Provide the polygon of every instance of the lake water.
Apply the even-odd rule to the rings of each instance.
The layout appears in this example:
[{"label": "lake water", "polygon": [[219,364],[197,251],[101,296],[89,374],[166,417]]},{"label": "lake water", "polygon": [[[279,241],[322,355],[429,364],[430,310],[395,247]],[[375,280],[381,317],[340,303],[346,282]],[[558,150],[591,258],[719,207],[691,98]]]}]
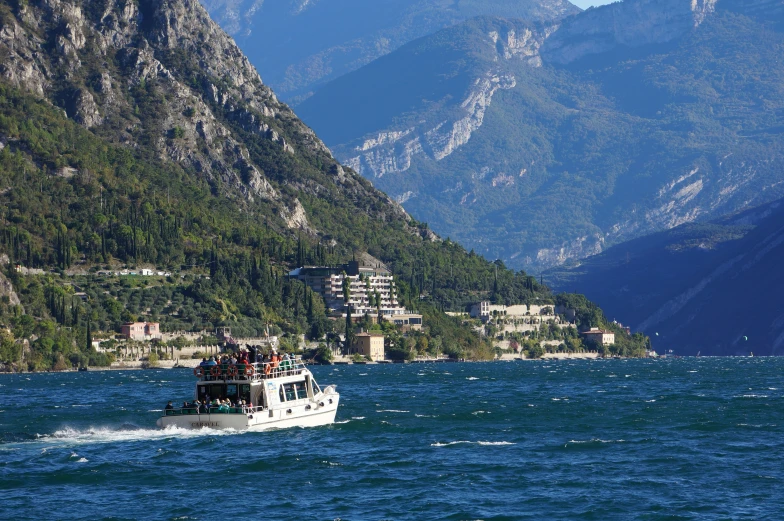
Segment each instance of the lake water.
[{"label": "lake water", "polygon": [[303,520],[587,520],[784,519],[784,358],[695,358],[662,360],[556,361],[317,367],[313,370],[320,384],[337,384],[342,400],[335,426],[256,433],[156,430],[155,421],[166,400],[191,398],[193,378],[189,370],[114,371],[60,374],[6,375],[0,379],[0,514],[9,519],[133,519],[208,520],[217,518]]}]

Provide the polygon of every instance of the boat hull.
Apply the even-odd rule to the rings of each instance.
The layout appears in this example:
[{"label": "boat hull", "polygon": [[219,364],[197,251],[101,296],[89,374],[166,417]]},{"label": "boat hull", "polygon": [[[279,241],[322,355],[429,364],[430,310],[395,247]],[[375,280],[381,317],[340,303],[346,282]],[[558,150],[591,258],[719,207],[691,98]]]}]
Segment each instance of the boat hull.
[{"label": "boat hull", "polygon": [[171,416],[163,416],[156,421],[159,428],[173,427],[185,429],[200,429],[205,428],[261,431],[271,429],[279,429],[297,427],[315,427],[327,425],[334,423],[339,402],[339,395],[333,393],[323,407],[313,404],[303,404],[258,411],[246,414],[242,413],[234,414],[219,413],[213,414],[190,414]]}]

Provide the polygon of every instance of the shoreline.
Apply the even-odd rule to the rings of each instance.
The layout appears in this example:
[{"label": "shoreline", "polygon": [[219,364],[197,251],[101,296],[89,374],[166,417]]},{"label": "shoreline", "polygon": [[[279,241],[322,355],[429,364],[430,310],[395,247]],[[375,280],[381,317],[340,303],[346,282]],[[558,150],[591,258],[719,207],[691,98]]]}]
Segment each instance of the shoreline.
[{"label": "shoreline", "polygon": [[[546,353],[542,358],[534,359],[525,358],[523,354],[505,354],[498,358],[490,360],[425,359],[406,361],[395,361],[391,360],[356,362],[345,360],[334,361],[330,364],[311,364],[315,365],[371,365],[449,363],[468,362],[473,363],[488,362],[532,361],[555,360],[589,360],[602,359],[597,353]],[[110,371],[174,369],[192,369],[198,366],[202,360],[190,359],[174,361],[169,360],[159,361],[155,367],[143,367],[144,362],[137,361],[125,362],[116,362],[108,367],[88,367],[86,372],[76,369],[68,369],[60,371],[36,371],[14,372],[0,372],[0,375],[29,374],[66,373]]]}]

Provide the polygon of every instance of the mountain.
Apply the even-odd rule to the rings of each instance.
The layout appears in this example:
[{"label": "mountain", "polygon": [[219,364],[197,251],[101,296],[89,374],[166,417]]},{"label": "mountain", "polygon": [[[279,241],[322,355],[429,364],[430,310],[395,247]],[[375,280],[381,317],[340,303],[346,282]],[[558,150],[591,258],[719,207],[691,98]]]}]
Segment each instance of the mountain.
[{"label": "mountain", "polygon": [[584,11],[559,23],[480,17],[412,42],[362,68],[326,84],[297,107],[297,114],[320,135],[336,156],[400,202],[418,220],[428,222],[434,230],[492,258],[501,258],[512,267],[540,270],[597,253],[614,244],[689,222],[704,221],[784,197],[784,186],[780,182],[784,122],[782,6],[780,2],[728,0],[697,2],[682,0],[629,0]]},{"label": "mountain", "polygon": [[555,269],[546,273],[547,282],[559,290],[585,291],[612,317],[650,335],[658,351],[673,349],[679,354],[728,355],[781,355],[784,351],[784,312],[780,303],[784,287],[784,278],[779,267],[784,254],[784,199],[703,224],[686,224],[670,230],[617,245],[572,267]]},{"label": "mountain", "polygon": [[212,17],[233,36],[268,83],[285,99],[292,102],[305,98],[319,85],[356,69],[412,40],[479,15],[526,18],[534,21],[558,19],[580,10],[566,0],[280,0],[276,1],[250,0],[202,0]]},{"label": "mountain", "polygon": [[[408,342],[460,356],[491,357],[491,346],[458,319],[446,316],[442,309],[461,309],[480,298],[504,302],[555,302],[551,292],[526,273],[509,270],[434,234],[364,179],[337,163],[323,144],[262,81],[245,56],[195,0],[0,0],[0,270],[0,364],[17,364],[21,358],[30,370],[61,369],[74,364],[105,364],[109,360],[92,350],[92,333],[111,338],[124,321],[158,320],[165,330],[213,331],[216,326],[230,326],[236,336],[258,336],[270,328],[292,349],[296,335],[305,334],[316,340],[331,332],[339,333],[343,322],[327,320],[323,301],[303,284],[285,277],[289,270],[300,265],[333,265],[358,257],[387,264],[396,275],[398,300],[424,314],[427,331]],[[106,273],[125,269],[169,272],[157,277],[116,277]]]}]

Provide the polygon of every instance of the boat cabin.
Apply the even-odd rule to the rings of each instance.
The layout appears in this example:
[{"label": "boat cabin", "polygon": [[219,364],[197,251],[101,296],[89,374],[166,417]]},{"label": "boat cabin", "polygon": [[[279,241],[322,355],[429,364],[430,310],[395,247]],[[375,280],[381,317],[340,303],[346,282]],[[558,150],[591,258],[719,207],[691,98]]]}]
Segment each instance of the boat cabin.
[{"label": "boat cabin", "polygon": [[218,399],[228,399],[233,403],[244,400],[249,407],[264,409],[274,406],[302,400],[309,400],[322,391],[310,373],[300,373],[282,377],[252,381],[198,381],[196,388],[196,398],[202,403]]}]

